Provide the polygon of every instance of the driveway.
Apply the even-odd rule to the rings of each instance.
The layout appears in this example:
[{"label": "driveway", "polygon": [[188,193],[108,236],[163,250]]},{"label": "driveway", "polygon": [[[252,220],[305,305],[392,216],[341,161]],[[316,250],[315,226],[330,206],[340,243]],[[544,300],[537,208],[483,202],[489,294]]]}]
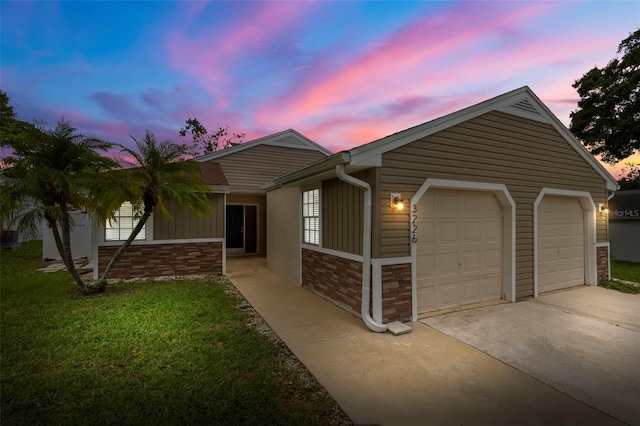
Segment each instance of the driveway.
[{"label": "driveway", "polygon": [[511,304],[504,304],[458,312],[421,320],[426,324],[477,349],[558,390],[629,424],[640,424],[640,295],[630,295],[598,287],[579,287],[570,290],[544,295],[537,299]]},{"label": "driveway", "polygon": [[227,275],[247,300],[334,398],[355,424],[382,425],[614,425],[623,424],[618,413],[611,415],[539,380],[460,340],[422,323],[408,323],[414,329],[411,333],[398,336],[370,332],[362,321],[310,292],[284,280],[266,268],[264,258],[228,258]]}]

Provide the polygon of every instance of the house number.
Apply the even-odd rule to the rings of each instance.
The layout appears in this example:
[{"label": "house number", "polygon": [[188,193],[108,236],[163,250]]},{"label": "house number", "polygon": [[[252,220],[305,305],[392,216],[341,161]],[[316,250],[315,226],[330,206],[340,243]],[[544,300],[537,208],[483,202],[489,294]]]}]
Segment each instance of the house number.
[{"label": "house number", "polygon": [[413,204],[415,205],[412,205],[412,210],[411,237],[411,241],[413,244],[417,243],[418,239],[417,238],[417,205]]}]

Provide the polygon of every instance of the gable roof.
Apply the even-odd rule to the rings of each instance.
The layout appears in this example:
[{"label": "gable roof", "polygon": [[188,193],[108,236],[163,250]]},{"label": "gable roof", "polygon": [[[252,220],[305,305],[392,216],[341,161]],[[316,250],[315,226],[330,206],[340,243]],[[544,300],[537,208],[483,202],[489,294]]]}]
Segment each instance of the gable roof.
[{"label": "gable roof", "polygon": [[313,174],[328,174],[337,163],[349,165],[354,170],[371,167],[382,167],[382,154],[461,123],[492,111],[498,111],[549,124],[559,133],[580,156],[584,158],[591,167],[602,176],[606,183],[607,189],[615,191],[618,187],[617,182],[608,172],[586,149],[548,108],[533,92],[527,85],[515,90],[433,120],[374,141],[334,155],[321,162],[281,177],[265,185],[265,189],[269,189],[299,181],[309,180]]},{"label": "gable roof", "polygon": [[298,132],[292,129],[288,129],[280,132],[257,139],[239,144],[234,145],[231,147],[196,158],[195,160],[201,162],[206,162],[251,148],[262,145],[275,146],[298,149],[318,151],[328,156],[332,154],[329,150],[314,142]]}]

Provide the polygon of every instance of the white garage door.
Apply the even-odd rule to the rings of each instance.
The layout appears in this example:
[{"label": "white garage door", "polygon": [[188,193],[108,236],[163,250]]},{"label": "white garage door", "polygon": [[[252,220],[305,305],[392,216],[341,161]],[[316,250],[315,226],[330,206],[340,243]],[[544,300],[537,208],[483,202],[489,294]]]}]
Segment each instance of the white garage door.
[{"label": "white garage door", "polygon": [[584,284],[584,227],[583,210],[580,202],[577,198],[553,196],[545,196],[538,207],[537,254],[538,288],[539,293],[577,286]]},{"label": "white garage door", "polygon": [[417,288],[417,312],[421,313],[502,298],[502,209],[493,192],[437,189],[429,189],[418,205]]}]

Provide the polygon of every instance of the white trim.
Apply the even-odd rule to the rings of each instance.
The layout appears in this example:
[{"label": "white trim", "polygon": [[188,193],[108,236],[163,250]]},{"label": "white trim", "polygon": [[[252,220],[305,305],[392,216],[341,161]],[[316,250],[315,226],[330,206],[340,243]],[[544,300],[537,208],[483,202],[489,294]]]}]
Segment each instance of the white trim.
[{"label": "white trim", "polygon": [[[597,242],[596,245],[596,249],[599,247],[606,247],[607,249],[607,258],[608,266],[607,273],[608,271],[607,279],[611,281],[611,263],[610,246],[610,242]],[[596,274],[597,272],[597,249],[596,251]]]},{"label": "white trim", "polygon": [[371,259],[372,267],[372,297],[373,317],[376,322],[382,323],[382,266],[402,264],[411,264],[412,275],[415,268],[415,259],[411,257],[401,257],[399,258],[385,258],[377,259],[373,258]]},{"label": "white trim", "polygon": [[[224,242],[224,238],[192,238],[190,239],[179,239],[157,240],[153,240],[149,241],[145,240],[134,240],[131,245],[134,246],[142,245],[165,244],[163,245],[170,244],[195,243],[210,242]],[[96,244],[99,246],[120,246],[124,241],[106,241]]]},{"label": "white trim", "polygon": [[311,244],[301,243],[301,249],[305,249],[346,259],[359,262],[363,262],[363,256],[325,248],[316,246]]},{"label": "white trim", "polygon": [[[494,193],[502,207],[503,215],[503,236],[502,251],[503,255],[502,288],[503,299],[515,303],[516,289],[515,261],[516,239],[516,204],[505,185],[485,182],[458,181],[454,180],[427,178],[411,200],[411,213],[417,208],[418,203],[429,188],[453,189],[477,191],[489,191]],[[412,272],[412,321],[417,321],[417,268],[412,266],[416,265],[417,249],[417,243],[411,242]]]},{"label": "white trim", "polygon": [[[359,166],[382,167],[382,154],[415,141],[495,110],[550,124],[575,151],[590,164],[593,169],[605,180],[607,189],[615,191],[618,187],[617,182],[609,173],[578,141],[575,137],[535,94],[529,87],[525,86],[444,116],[363,145],[354,148],[348,151],[351,156],[350,165]],[[528,101],[535,110],[536,114],[516,108],[514,104],[524,100]]]},{"label": "white trim", "polygon": [[[315,186],[311,186],[307,188],[302,188],[300,192],[300,219],[301,217],[300,225],[301,229],[300,236],[300,243],[305,244],[312,245],[318,247],[322,247],[322,185]],[[304,216],[304,193],[318,190],[318,216],[317,214],[318,222],[318,243],[316,244],[311,243],[305,241],[305,218],[312,218],[316,216]]]},{"label": "white trim", "polygon": [[590,193],[585,191],[577,191],[553,188],[542,188],[533,205],[533,260],[534,282],[534,298],[537,298],[539,294],[538,281],[538,208],[545,195],[561,196],[565,197],[576,198],[580,201],[583,210],[584,236],[584,276],[585,284],[590,285],[597,285],[597,259],[595,247],[596,247],[596,207]]}]

